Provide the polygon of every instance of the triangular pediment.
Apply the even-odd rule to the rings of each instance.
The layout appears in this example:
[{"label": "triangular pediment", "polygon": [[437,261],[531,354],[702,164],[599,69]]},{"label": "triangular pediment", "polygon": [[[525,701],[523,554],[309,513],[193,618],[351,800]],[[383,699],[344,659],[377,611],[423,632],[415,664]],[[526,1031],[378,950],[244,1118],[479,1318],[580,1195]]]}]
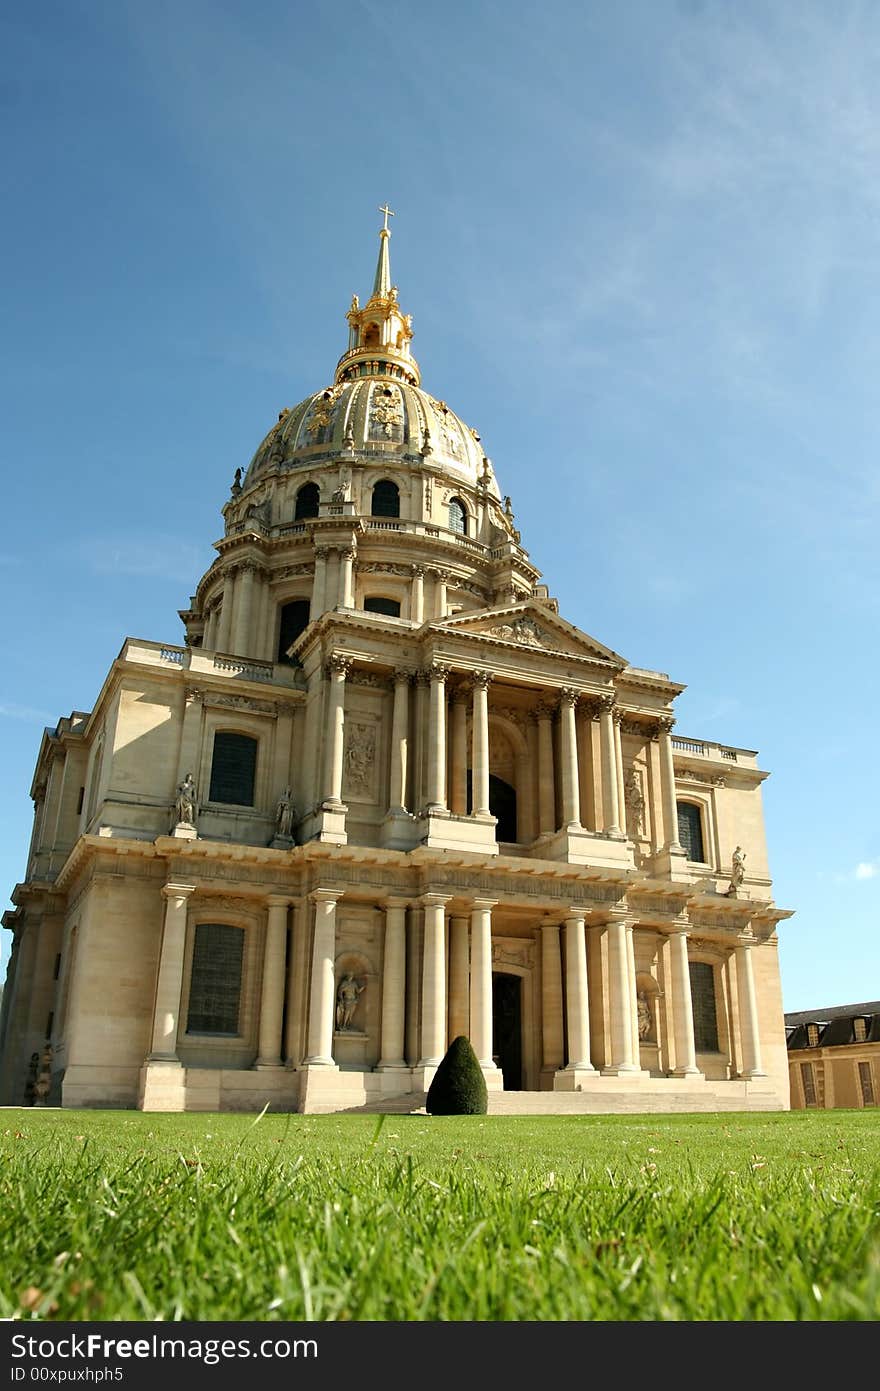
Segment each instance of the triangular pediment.
[{"label": "triangular pediment", "polygon": [[527,600],[520,603],[458,615],[431,624],[432,630],[454,634],[459,637],[487,640],[544,652],[610,663],[621,669],[628,664],[623,657],[536,601]]}]

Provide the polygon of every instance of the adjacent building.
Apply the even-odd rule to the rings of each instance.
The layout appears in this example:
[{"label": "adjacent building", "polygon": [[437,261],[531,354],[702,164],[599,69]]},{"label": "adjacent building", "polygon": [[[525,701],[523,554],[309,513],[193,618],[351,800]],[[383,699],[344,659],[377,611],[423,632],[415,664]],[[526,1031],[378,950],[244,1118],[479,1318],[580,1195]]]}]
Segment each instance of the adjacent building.
[{"label": "adjacent building", "polygon": [[877,1104],[880,1081],[880,1000],[785,1014],[792,1108],[860,1108]]},{"label": "adjacent building", "polygon": [[564,618],[530,556],[479,434],[421,384],[411,325],[390,275],[387,213],[371,295],[348,311],[348,342],[330,382],[278,416],[246,470],[236,469],[215,559],[182,613],[184,642],[126,639],[91,710],[74,712],[44,733],[31,792],[36,816],[26,874],[3,921],[15,938],[2,1014],[2,1100],[169,1110],[273,1108],[315,1110],[418,1104],[451,1038],[467,1033],[485,1070],[494,1110],[530,1095],[585,1110],[787,1108],[790,1094],[775,932],[790,912],[773,904],[761,805],[762,772],[753,751],[676,732],[674,702],[684,687],[665,673],[640,667]]}]

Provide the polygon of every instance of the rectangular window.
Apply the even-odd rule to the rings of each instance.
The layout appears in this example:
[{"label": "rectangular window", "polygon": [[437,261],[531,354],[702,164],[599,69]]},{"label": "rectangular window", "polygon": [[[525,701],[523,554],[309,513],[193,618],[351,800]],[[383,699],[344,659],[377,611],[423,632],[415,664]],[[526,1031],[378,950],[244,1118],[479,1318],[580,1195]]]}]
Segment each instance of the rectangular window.
[{"label": "rectangular window", "polygon": [[57,953],[55,957],[53,976],[53,980],[57,981],[59,979],[61,963],[61,953]]},{"label": "rectangular window", "polygon": [[209,798],[213,802],[250,806],[254,805],[254,795],[257,749],[257,740],[248,736],[229,732],[217,731],[214,739]]},{"label": "rectangular window", "polygon": [[867,1035],[867,1024],[864,1017],[855,1017],[853,1022],[854,1032],[854,1041],[859,1042],[865,1042]]},{"label": "rectangular window", "polygon": [[85,787],[81,786],[79,790],[76,811],[77,815],[81,814],[83,807],[85,792]]},{"label": "rectangular window", "polygon": [[705,864],[702,828],[702,821],[700,807],[693,803],[678,801],[677,806],[678,834],[680,843],[687,854],[688,860]]},{"label": "rectangular window", "polygon": [[819,1028],[817,1024],[809,1023],[807,1026],[807,1036],[808,1046],[813,1047],[817,1047],[819,1043]]},{"label": "rectangular window", "polygon": [[187,1024],[187,1033],[238,1035],[244,936],[244,929],[222,924],[199,924],[195,931]]},{"label": "rectangular window", "polygon": [[715,996],[715,975],[713,966],[709,963],[701,962],[690,962],[689,967],[694,1026],[695,1047],[697,1052],[718,1052],[718,1038]]},{"label": "rectangular window", "polygon": [[813,1067],[810,1063],[801,1063],[801,1079],[805,1105],[808,1107],[815,1107],[817,1103]]},{"label": "rectangular window", "polygon": [[54,1017],[54,1012],[50,1011],[47,1018],[45,1037],[47,1040],[51,1040]]},{"label": "rectangular window", "polygon": [[866,1061],[858,1064],[859,1081],[863,1106],[874,1106],[875,1098],[871,1063]]}]

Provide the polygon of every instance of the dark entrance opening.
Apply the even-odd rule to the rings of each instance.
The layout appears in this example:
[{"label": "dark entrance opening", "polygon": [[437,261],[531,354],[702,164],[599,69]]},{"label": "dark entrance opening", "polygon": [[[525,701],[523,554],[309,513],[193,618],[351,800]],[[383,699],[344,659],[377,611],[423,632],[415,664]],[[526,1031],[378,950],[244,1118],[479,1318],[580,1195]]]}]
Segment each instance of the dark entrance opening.
[{"label": "dark entrance opening", "polygon": [[492,973],[494,1059],[502,1072],[504,1090],[522,1090],[522,977],[503,973]]},{"label": "dark entrance opening", "polygon": [[[490,773],[489,780],[489,811],[497,818],[496,841],[513,843],[517,842],[517,799],[516,790],[504,780]],[[473,806],[472,785],[472,769],[467,769],[467,807]]]}]

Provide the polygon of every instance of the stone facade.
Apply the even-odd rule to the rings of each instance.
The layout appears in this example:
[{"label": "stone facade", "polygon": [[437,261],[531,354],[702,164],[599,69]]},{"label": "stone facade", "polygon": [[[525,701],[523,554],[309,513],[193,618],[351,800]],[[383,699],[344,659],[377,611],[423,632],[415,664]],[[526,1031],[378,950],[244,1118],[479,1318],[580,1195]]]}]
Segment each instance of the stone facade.
[{"label": "stone facade", "polygon": [[183,612],[184,646],[126,639],[91,712],[75,712],[44,735],[32,791],[36,816],[26,875],[3,922],[15,935],[2,1015],[2,1101],[24,1102],[37,1057],[51,1044],[49,1102],[168,1110],[277,1108],[316,1111],[420,1100],[452,1036],[469,1034],[499,1110],[507,1093],[555,1094],[585,1109],[787,1108],[789,1088],[776,944],[776,923],[791,915],[772,901],[755,753],[675,733],[673,703],[683,687],[662,673],[641,669],[563,619],[527,552],[478,435],[423,388],[390,272],[385,227],[372,296],[349,311],[350,340],[332,384],[280,415],[244,475],[237,470],[215,559]]}]

